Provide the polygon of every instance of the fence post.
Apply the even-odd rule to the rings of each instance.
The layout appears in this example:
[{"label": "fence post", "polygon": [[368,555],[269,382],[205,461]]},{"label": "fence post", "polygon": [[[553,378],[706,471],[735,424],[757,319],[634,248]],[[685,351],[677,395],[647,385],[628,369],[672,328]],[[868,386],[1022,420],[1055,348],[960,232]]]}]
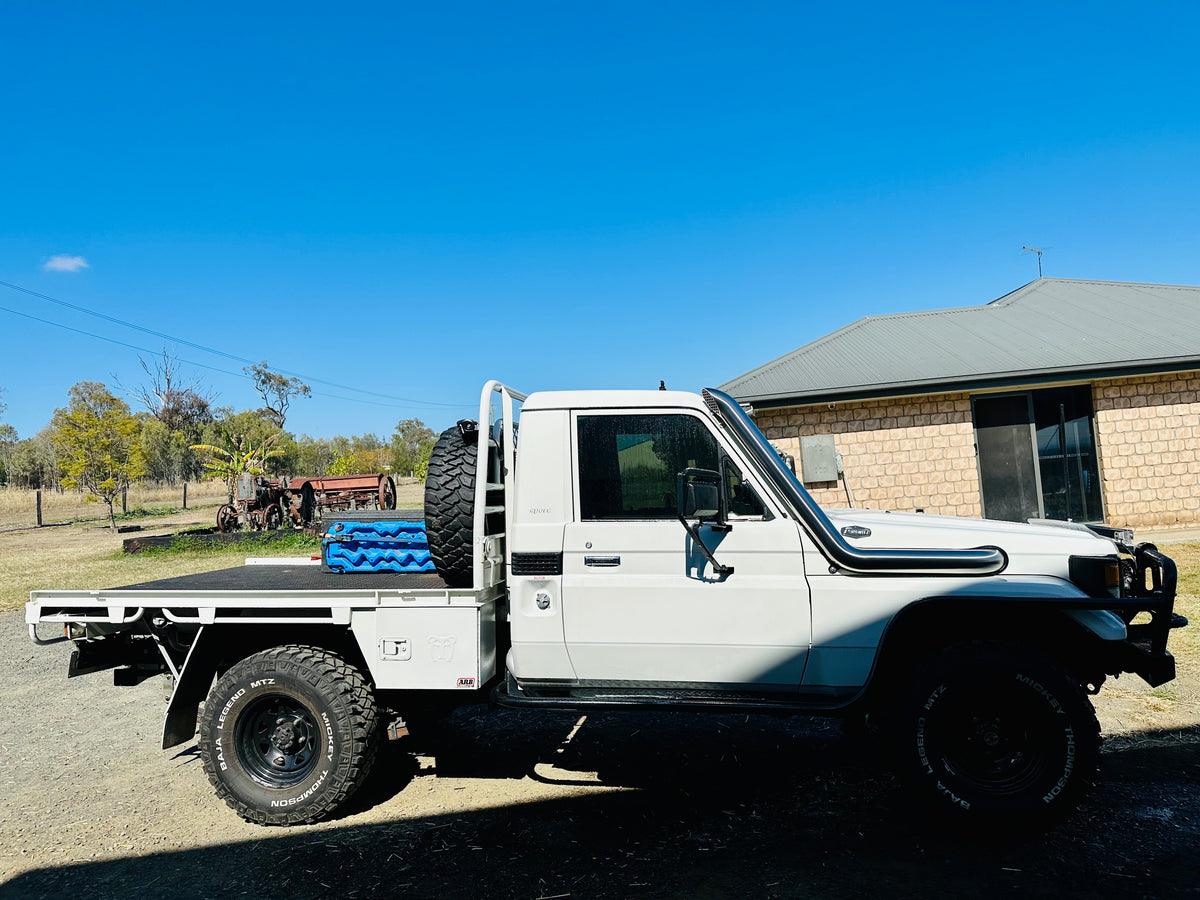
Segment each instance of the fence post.
[{"label": "fence post", "polygon": [[183,484],[183,489],[182,506],[183,510],[188,510],[187,501],[187,497],[188,485],[186,481]]},{"label": "fence post", "polygon": [[127,488],[123,488],[121,501],[122,509],[123,514],[127,513]]},{"label": "fence post", "polygon": [[40,488],[36,490],[36,518],[37,526],[40,527],[43,525],[42,505],[42,492]]}]

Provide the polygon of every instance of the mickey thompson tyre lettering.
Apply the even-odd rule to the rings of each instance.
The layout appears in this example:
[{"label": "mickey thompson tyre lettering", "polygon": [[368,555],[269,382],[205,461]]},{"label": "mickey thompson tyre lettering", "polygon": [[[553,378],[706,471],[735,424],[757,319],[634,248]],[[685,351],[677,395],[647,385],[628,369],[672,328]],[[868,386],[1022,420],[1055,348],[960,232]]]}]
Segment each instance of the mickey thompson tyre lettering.
[{"label": "mickey thompson tyre lettering", "polygon": [[358,670],[334,654],[315,646],[289,645],[263,651],[236,663],[219,679],[208,697],[201,723],[199,742],[204,768],[219,797],[245,819],[262,824],[291,824],[315,822],[335,812],[361,785],[370,771],[380,739],[379,720],[373,691]]},{"label": "mickey thompson tyre lettering", "polygon": [[900,773],[922,802],[936,813],[982,825],[1051,823],[1072,810],[1092,786],[1099,758],[1099,726],[1090,702],[1078,682],[1053,661],[1017,645],[974,643],[943,650],[916,678],[913,689],[897,710],[897,748]]}]

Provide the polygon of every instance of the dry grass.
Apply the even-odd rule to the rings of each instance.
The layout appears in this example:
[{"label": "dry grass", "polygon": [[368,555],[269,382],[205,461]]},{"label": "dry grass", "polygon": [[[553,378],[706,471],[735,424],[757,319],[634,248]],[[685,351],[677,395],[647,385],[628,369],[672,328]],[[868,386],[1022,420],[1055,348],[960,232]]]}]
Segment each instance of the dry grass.
[{"label": "dry grass", "polygon": [[424,482],[416,481],[404,483],[396,479],[397,509],[418,509],[423,508],[424,500]]},{"label": "dry grass", "polygon": [[[42,491],[43,523],[48,525],[75,522],[105,521],[107,514],[103,502],[88,502],[87,495],[73,491],[66,492]],[[0,487],[0,529],[36,525],[36,492],[32,490]],[[182,486],[139,485],[130,488],[127,497],[127,507],[130,512],[140,509],[152,511],[156,515],[167,509],[182,510]],[[215,508],[227,501],[223,482],[207,481],[188,485],[188,509]],[[424,486],[422,482],[403,483],[397,480],[397,508],[419,508],[423,506]]]},{"label": "dry grass", "polygon": [[[64,492],[42,491],[43,523],[50,524],[87,520],[102,521],[107,515],[106,506],[101,502],[88,502],[86,494],[73,491]],[[0,528],[36,524],[36,492],[31,489],[0,488]],[[157,509],[166,507],[181,508],[183,486],[149,485],[138,484],[130,488],[127,498],[128,509],[132,510],[139,507]],[[221,482],[203,482],[188,484],[188,508],[217,506],[225,502],[226,492]]]},{"label": "dry grass", "polygon": [[1174,560],[1178,568],[1179,580],[1176,611],[1189,619],[1189,626],[1172,632],[1170,646],[1181,672],[1185,670],[1200,679],[1200,543],[1181,543],[1162,547],[1164,552]]},{"label": "dry grass", "polygon": [[[126,585],[154,579],[242,565],[246,552],[233,548],[223,554],[201,553],[162,554],[151,556],[127,555],[122,552],[122,540],[128,535],[114,535],[100,524],[76,524],[0,532],[0,610],[15,609],[28,600],[29,591],[36,589],[94,589]],[[168,534],[186,528],[213,525],[214,513],[211,507],[143,521],[145,529],[141,534]],[[255,548],[254,555],[279,555]]]},{"label": "dry grass", "polygon": [[[0,530],[0,610],[16,609],[25,603],[34,589],[99,589],[242,565],[247,552],[237,547],[211,551],[129,556],[121,553],[123,535],[112,535],[103,524],[104,519],[95,503],[86,507],[86,514],[95,518],[85,523],[70,515],[64,518],[73,524],[50,527]],[[189,510],[137,521],[144,529],[141,534],[169,534],[189,527],[214,525],[216,507],[225,500],[223,486],[208,483],[200,490],[189,484]],[[147,506],[179,504],[181,497],[170,490],[130,492],[130,509],[136,501]],[[398,508],[420,508],[423,504],[423,483],[397,484]],[[32,492],[0,491],[0,529],[6,509],[19,508],[22,493],[32,500]],[[296,556],[296,550],[254,548],[255,556]],[[80,497],[76,494],[70,496],[84,510]],[[193,502],[193,490],[200,496]]]}]

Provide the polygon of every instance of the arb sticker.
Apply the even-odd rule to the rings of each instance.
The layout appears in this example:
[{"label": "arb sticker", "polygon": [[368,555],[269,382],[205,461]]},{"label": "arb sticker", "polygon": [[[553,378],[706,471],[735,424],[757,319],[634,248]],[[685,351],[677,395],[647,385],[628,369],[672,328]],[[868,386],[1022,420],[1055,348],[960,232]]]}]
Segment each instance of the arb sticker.
[{"label": "arb sticker", "polygon": [[457,688],[475,688],[476,684],[476,677],[460,677],[457,681]]}]

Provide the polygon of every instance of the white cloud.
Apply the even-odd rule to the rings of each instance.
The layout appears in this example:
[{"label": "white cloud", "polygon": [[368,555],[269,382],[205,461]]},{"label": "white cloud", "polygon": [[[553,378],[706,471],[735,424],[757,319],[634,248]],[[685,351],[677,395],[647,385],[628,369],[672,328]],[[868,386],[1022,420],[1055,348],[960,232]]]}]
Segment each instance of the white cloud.
[{"label": "white cloud", "polygon": [[77,272],[91,267],[83,256],[64,254],[58,254],[49,258],[43,265],[44,270],[60,272]]}]

